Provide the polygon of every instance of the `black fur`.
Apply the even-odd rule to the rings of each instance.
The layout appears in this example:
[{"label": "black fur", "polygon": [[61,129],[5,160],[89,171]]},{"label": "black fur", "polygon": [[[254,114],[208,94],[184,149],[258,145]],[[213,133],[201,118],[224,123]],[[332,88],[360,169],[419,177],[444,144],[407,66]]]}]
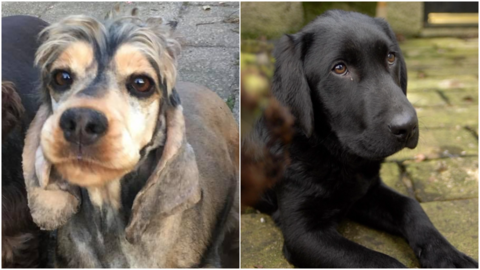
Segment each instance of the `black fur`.
[{"label": "black fur", "polygon": [[[418,141],[417,119],[414,109],[405,97],[407,77],[405,62],[393,33],[386,22],[353,12],[329,11],[312,22],[298,33],[283,38],[275,48],[276,68],[273,83],[273,93],[283,104],[289,107],[296,118],[296,134],[289,148],[291,162],[280,182],[271,190],[267,191],[258,207],[271,213],[283,232],[284,238],[284,253],[287,259],[297,267],[345,267],[349,268],[370,267],[405,267],[399,261],[387,255],[368,249],[341,236],[336,229],[339,222],[347,216],[360,222],[404,237],[411,246],[423,267],[478,267],[478,263],[453,247],[435,228],[417,201],[399,194],[384,185],[379,175],[382,159],[406,147],[414,148]],[[390,128],[400,118],[415,127],[404,140],[399,140]],[[340,63],[346,65],[348,72],[342,75],[334,73],[334,67]],[[387,54],[391,52],[395,53],[396,58],[392,65],[387,62]],[[256,127],[262,129],[261,121]]]},{"label": "black fur", "polygon": [[[7,95],[18,95],[21,100],[21,104],[16,104],[25,108],[16,120],[15,126],[8,132],[2,132],[2,259],[2,266],[7,268],[16,267],[51,267],[48,262],[49,236],[47,232],[43,232],[34,224],[28,206],[25,186],[22,169],[22,152],[24,144],[23,140],[29,124],[33,118],[40,103],[40,98],[37,94],[39,73],[38,69],[33,68],[34,54],[38,46],[36,36],[48,24],[38,18],[25,16],[2,17],[2,81],[8,81],[13,83],[12,92]],[[12,96],[3,96],[2,88],[2,112],[2,129],[6,129],[4,119],[9,112],[3,109],[9,110],[8,106],[14,105],[3,103]]]}]

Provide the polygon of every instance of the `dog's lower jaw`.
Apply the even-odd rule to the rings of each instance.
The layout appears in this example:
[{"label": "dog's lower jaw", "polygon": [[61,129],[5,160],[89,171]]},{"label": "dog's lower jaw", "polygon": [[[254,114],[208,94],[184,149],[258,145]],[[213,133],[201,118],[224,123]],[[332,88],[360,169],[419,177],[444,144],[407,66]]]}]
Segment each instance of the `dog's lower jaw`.
[{"label": "dog's lower jaw", "polygon": [[83,187],[101,187],[115,180],[115,179],[119,179],[131,171],[134,167],[114,169],[94,164],[83,163],[77,162],[67,162],[56,165],[52,164],[55,168],[65,180],[72,184],[77,185]]}]

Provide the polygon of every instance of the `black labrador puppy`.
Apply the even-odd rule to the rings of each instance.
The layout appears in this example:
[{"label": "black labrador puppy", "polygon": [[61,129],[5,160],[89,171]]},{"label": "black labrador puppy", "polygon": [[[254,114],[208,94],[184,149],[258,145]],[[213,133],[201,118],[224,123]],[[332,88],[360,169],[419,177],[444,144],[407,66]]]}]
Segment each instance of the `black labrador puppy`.
[{"label": "black labrador puppy", "polygon": [[[284,36],[275,48],[276,66],[272,90],[277,99],[290,108],[296,119],[297,133],[289,147],[291,162],[280,182],[271,190],[266,192],[258,208],[272,214],[284,234],[284,253],[287,259],[297,267],[405,267],[398,260],[350,241],[340,235],[336,229],[339,222],[347,216],[364,224],[404,237],[412,248],[423,267],[478,267],[478,263],[452,246],[435,228],[417,201],[399,194],[385,185],[379,175],[382,160],[405,147],[413,148],[417,145],[419,134],[416,112],[406,97],[407,81],[406,65],[394,34],[385,21],[357,13],[334,10],[325,13],[295,34]],[[252,138],[266,141],[269,135],[260,121]]]}]

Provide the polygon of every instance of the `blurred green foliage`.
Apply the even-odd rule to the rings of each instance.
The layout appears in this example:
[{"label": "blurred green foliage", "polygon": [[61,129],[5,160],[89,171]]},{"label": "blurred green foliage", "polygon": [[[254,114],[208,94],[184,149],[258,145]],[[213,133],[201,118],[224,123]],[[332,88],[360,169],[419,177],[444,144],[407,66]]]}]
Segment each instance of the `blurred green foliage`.
[{"label": "blurred green foliage", "polygon": [[319,15],[330,9],[339,9],[347,11],[354,11],[358,12],[374,17],[376,13],[377,2],[304,2],[303,6],[305,17],[305,24],[307,24],[317,17]]},{"label": "blurred green foliage", "polygon": [[[298,31],[304,26],[326,11],[333,9],[339,9],[349,11],[355,11],[374,17],[376,14],[376,10],[377,2],[302,2],[303,16],[303,20],[300,20],[296,17],[290,17],[286,14],[275,12],[276,3],[271,2],[269,3],[263,3],[256,7],[263,9],[260,11],[254,10],[250,12],[262,12],[264,16],[260,18],[250,14],[249,20],[250,24],[242,21],[242,30],[241,35],[242,41],[250,39],[266,38],[270,40],[274,40],[278,38],[283,34],[288,33],[294,33]],[[281,28],[278,24],[278,20],[284,23]],[[249,3],[250,6],[257,3]],[[260,24],[264,25],[261,27],[257,26]],[[242,15],[242,20],[245,19]],[[294,22],[300,22],[299,24]],[[264,29],[263,31],[259,29]]]}]

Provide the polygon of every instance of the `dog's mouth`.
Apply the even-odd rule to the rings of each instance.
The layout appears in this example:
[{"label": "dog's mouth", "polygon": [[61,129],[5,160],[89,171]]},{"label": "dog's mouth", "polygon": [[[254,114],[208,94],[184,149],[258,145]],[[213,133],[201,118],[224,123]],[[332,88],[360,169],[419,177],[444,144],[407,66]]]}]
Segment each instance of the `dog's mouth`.
[{"label": "dog's mouth", "polygon": [[100,185],[111,180],[119,178],[133,170],[139,161],[140,155],[136,145],[129,140],[127,135],[118,137],[107,135],[103,138],[95,143],[86,145],[78,142],[68,142],[64,140],[62,134],[59,132],[58,136],[42,136],[42,148],[45,156],[58,171],[66,181],[83,186],[96,185]]},{"label": "dog's mouth", "polygon": [[[111,150],[107,152],[105,148],[102,144],[94,145],[84,145],[80,143],[75,144],[71,143],[56,154],[54,165],[55,164],[62,165],[60,164],[69,163],[72,165],[77,165],[80,167],[92,167],[92,171],[95,168],[114,170],[128,170],[133,168],[138,161],[138,159],[133,155]],[[129,160],[129,163],[121,162],[122,160],[124,161]]]},{"label": "dog's mouth", "polygon": [[379,141],[373,142],[365,140],[361,140],[357,143],[358,147],[352,146],[349,147],[352,152],[361,157],[373,160],[382,160],[406,148],[413,149],[417,146],[419,137],[418,132],[413,135],[406,141],[391,140]]}]

